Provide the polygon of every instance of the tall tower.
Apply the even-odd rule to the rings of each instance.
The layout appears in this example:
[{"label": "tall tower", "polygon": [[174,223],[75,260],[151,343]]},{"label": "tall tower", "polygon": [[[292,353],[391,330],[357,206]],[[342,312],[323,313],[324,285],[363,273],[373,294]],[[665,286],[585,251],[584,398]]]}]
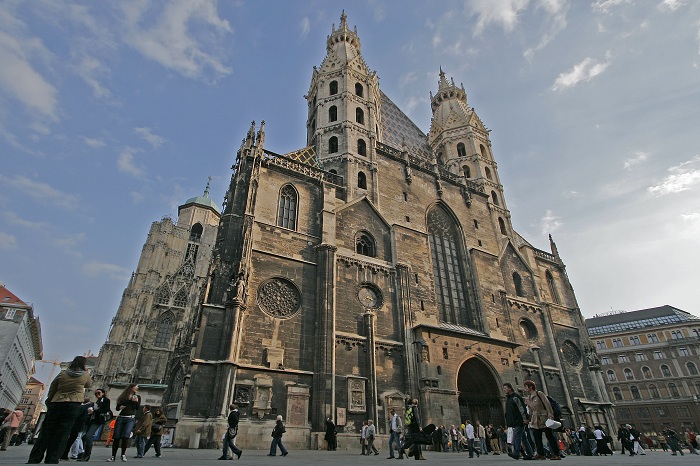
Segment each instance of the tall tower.
[{"label": "tall tower", "polygon": [[314,67],[310,88],[306,97],[308,101],[307,144],[315,146],[321,167],[344,177],[347,187],[346,200],[351,200],[365,195],[376,204],[378,199],[377,188],[375,141],[381,141],[381,115],[380,111],[381,97],[376,72],[370,70],[360,53],[360,40],[355,29],[349,30],[344,11],[337,30],[333,24],[331,35],[327,39],[327,53],[319,68]]},{"label": "tall tower", "polygon": [[447,81],[444,71],[440,69],[437,94],[430,93],[432,114],[431,126],[428,137],[430,146],[438,164],[443,166],[448,170],[478,184],[489,197],[489,209],[498,231],[505,236],[511,236],[512,228],[503,190],[503,186],[500,182],[496,163],[491,150],[490,133],[473,109],[468,106],[466,92],[463,85],[456,86],[453,79]]}]

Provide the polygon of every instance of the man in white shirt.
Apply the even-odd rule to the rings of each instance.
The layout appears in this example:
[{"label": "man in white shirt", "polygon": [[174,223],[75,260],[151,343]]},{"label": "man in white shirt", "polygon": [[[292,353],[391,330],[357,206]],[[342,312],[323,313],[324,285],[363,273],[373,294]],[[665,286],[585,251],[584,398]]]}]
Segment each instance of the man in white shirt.
[{"label": "man in white shirt", "polygon": [[361,437],[362,455],[369,454],[369,452],[366,453],[367,449],[367,436],[366,438],[367,432],[367,420],[363,421],[363,425],[361,431]]},{"label": "man in white shirt", "polygon": [[396,413],[394,408],[389,409],[391,414],[390,421],[389,457],[386,459],[394,459],[395,457],[393,444],[395,443],[399,452],[399,459],[403,459],[403,451],[400,444],[400,436],[403,429],[401,418]]},{"label": "man in white shirt", "polygon": [[478,458],[480,456],[480,452],[474,448],[475,435],[474,426],[472,425],[470,420],[467,420],[465,429],[468,442],[469,458],[473,458],[475,450]]}]

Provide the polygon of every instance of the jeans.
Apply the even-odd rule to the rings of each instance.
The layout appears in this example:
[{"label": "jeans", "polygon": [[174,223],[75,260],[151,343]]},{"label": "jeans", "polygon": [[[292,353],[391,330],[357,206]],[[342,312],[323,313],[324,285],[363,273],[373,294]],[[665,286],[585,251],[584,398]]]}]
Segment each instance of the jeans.
[{"label": "jeans", "polygon": [[42,424],[39,436],[31,451],[28,461],[29,464],[38,464],[43,460],[48,464],[59,464],[59,459],[65,448],[72,428],[75,421],[79,414],[80,406],[80,402],[55,402],[48,404],[48,410],[45,418]]},{"label": "jeans", "polygon": [[93,438],[95,434],[100,428],[102,424],[89,424],[86,432],[83,438],[84,456],[90,456],[92,451],[93,443],[94,442]]},{"label": "jeans", "polygon": [[134,438],[134,443],[136,447],[137,453],[137,457],[143,457],[144,455],[145,446],[147,439],[147,437],[140,435],[136,435]]},{"label": "jeans", "polygon": [[270,456],[276,456],[277,445],[278,447],[279,445],[280,450],[284,456],[288,453],[286,449],[282,443],[282,438],[280,437],[273,437],[273,439],[271,443],[270,452]]},{"label": "jeans", "polygon": [[512,456],[519,458],[523,440],[523,435],[524,427],[521,423],[521,425],[517,425],[512,427],[513,431],[512,440],[512,445],[513,451]]},{"label": "jeans", "polygon": [[395,457],[393,445],[396,444],[397,448],[400,448],[400,436],[399,432],[396,432],[392,431],[391,433],[390,431],[389,448],[389,452],[390,458],[394,458]]},{"label": "jeans", "polygon": [[468,440],[468,445],[469,457],[472,458],[475,451],[476,451],[477,455],[477,457],[480,456],[480,452],[479,451],[475,449],[474,445],[475,441],[475,439],[471,438],[469,439]]},{"label": "jeans", "polygon": [[[235,436],[233,437],[229,436],[228,431],[227,432],[224,439],[222,457],[228,457],[228,453],[229,447],[233,453],[237,455],[243,451],[237,447],[234,442]],[[159,454],[160,447],[158,447],[157,451]]]},{"label": "jeans", "polygon": [[161,443],[162,435],[151,435],[146,444],[143,453],[144,457],[152,445],[154,448],[158,458],[161,454]]}]

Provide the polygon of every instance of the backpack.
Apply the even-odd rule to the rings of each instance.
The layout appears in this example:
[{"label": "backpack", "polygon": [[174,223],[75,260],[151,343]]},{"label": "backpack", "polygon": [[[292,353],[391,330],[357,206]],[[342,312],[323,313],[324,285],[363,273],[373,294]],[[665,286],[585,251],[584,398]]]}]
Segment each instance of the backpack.
[{"label": "backpack", "polygon": [[409,426],[413,423],[413,419],[414,415],[412,406],[411,406],[405,411],[404,426],[408,427]]},{"label": "backpack", "polygon": [[[552,408],[553,412],[553,417],[555,421],[561,422],[562,418],[562,411],[561,407],[556,400],[554,400],[551,396],[547,395],[545,395],[547,398]],[[542,393],[538,391],[538,396],[540,396],[539,393]]]}]

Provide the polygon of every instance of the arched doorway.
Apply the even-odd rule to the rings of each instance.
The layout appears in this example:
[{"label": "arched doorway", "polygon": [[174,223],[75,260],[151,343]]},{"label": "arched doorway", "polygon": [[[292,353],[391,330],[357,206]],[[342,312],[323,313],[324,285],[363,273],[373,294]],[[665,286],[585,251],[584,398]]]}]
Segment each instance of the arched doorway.
[{"label": "arched doorway", "polygon": [[484,425],[491,423],[495,426],[503,425],[504,417],[501,399],[501,386],[494,373],[487,363],[475,357],[465,361],[459,369],[457,381],[457,388],[459,395],[460,416],[462,423],[469,418],[474,424],[477,419]]}]

